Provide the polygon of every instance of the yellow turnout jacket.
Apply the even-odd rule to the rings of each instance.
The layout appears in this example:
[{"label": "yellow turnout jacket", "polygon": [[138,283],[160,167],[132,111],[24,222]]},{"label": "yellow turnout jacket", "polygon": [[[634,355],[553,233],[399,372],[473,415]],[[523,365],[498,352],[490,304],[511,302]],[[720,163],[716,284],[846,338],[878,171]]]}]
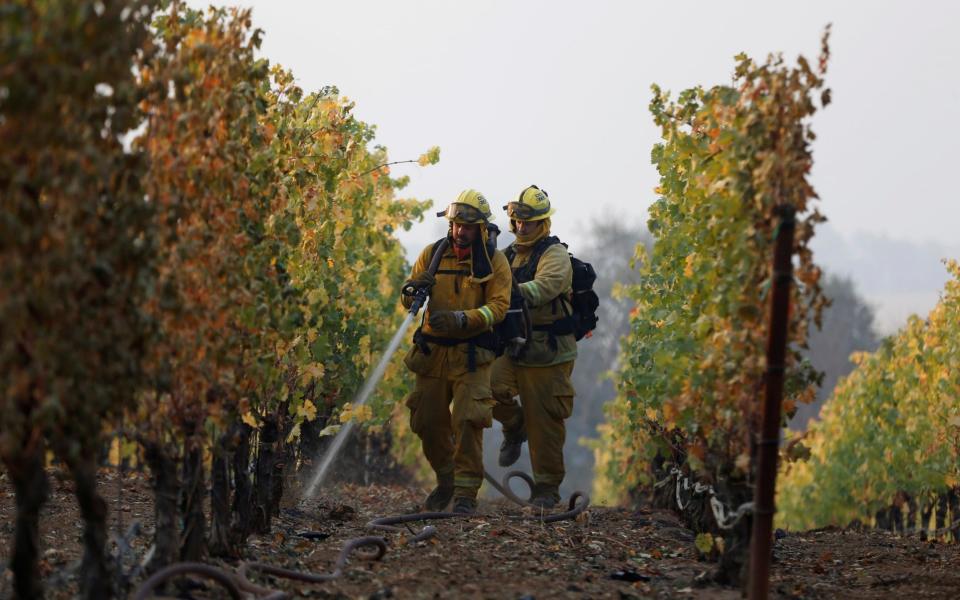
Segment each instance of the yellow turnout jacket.
[{"label": "yellow turnout jacket", "polygon": [[[471,255],[459,260],[451,247],[443,255],[436,274],[436,282],[432,289],[421,332],[429,336],[438,337],[427,322],[431,311],[448,310],[463,310],[467,320],[467,327],[452,336],[456,339],[468,339],[493,330],[494,325],[503,320],[509,307],[512,277],[507,258],[497,249],[490,258],[492,266],[492,275],[479,280],[473,274]],[[414,348],[412,354],[423,355],[412,364],[410,358],[417,358],[408,355],[408,367],[419,374],[436,376],[444,361],[449,356],[448,367],[455,371],[466,367],[464,343],[459,346],[442,346],[430,343],[430,355],[425,355]],[[419,255],[413,267],[411,278],[426,270],[431,260],[434,244],[429,244]],[[483,349],[477,355],[477,364],[483,364],[493,360],[494,354]],[[401,295],[403,306],[409,308],[413,298]]]}]

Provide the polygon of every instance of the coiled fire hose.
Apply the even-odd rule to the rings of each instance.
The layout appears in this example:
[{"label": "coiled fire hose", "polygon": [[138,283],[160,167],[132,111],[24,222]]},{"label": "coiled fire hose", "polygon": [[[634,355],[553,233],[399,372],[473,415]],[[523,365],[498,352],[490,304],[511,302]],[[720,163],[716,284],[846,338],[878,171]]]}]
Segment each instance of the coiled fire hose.
[{"label": "coiled fire hose", "polygon": [[243,563],[237,573],[232,573],[224,569],[203,563],[190,562],[176,563],[157,571],[139,587],[134,597],[135,600],[145,600],[153,597],[152,592],[161,584],[177,576],[184,575],[197,575],[217,582],[236,600],[244,600],[249,593],[259,600],[283,600],[293,597],[289,593],[260,586],[251,582],[247,576],[252,572],[258,572],[268,575],[308,583],[321,583],[331,581],[340,577],[350,555],[359,548],[370,547],[375,548],[375,553],[366,559],[371,560],[379,560],[385,555],[387,548],[385,539],[375,536],[367,536],[346,540],[336,561],[334,570],[328,574],[319,574],[305,573],[257,562]]},{"label": "coiled fire hose", "polygon": [[[506,474],[502,482],[498,482],[490,473],[484,470],[484,479],[507,499],[523,507],[539,510],[540,514],[521,515],[510,518],[547,523],[573,519],[585,511],[589,504],[589,497],[585,492],[575,491],[568,500],[568,511],[552,514],[543,513],[542,508],[518,497],[511,489],[509,485],[510,480],[516,478],[522,479],[532,491],[534,482],[530,476],[521,471],[511,471]],[[449,512],[423,512],[403,515],[383,517],[372,520],[366,525],[369,529],[394,533],[402,533],[405,531],[396,525],[412,522],[467,517],[471,515]],[[437,532],[435,527],[428,525],[405,543],[411,543],[433,538]]]},{"label": "coiled fire hose", "polygon": [[[373,554],[363,557],[369,560],[380,560],[387,552],[387,541],[381,536],[365,536],[346,540],[336,561],[332,572],[325,574],[306,573],[258,562],[242,563],[238,571],[234,573],[226,569],[203,563],[191,562],[175,563],[159,570],[141,584],[134,595],[134,600],[145,600],[156,597],[152,593],[164,583],[179,576],[194,575],[213,581],[223,587],[233,600],[244,600],[252,597],[257,600],[286,600],[293,597],[288,592],[266,588],[250,581],[249,575],[255,572],[275,577],[307,583],[322,583],[334,580],[341,576],[349,558],[354,552],[364,548],[374,548]],[[573,492],[568,501],[568,510],[560,513],[546,514],[540,508],[517,496],[509,487],[509,482],[515,478],[522,479],[532,490],[533,480],[529,475],[520,471],[509,471],[500,483],[484,470],[485,480],[507,499],[523,507],[540,510],[540,514],[521,515],[510,518],[545,523],[574,519],[585,511],[589,505],[589,495],[580,491]],[[404,533],[403,529],[396,525],[412,522],[471,517],[476,515],[447,512],[424,512],[377,518],[366,524],[369,529],[393,533]],[[408,544],[426,540],[436,536],[437,528],[427,524],[419,533],[403,542]]]},{"label": "coiled fire hose", "polygon": [[546,523],[574,519],[586,510],[590,501],[589,495],[582,491],[577,490],[572,493],[568,501],[568,510],[560,513],[545,514],[542,508],[517,496],[510,487],[509,483],[511,479],[518,478],[523,480],[532,492],[534,484],[532,477],[522,471],[516,470],[505,473],[502,483],[498,481],[484,469],[484,477],[487,482],[502,495],[509,500],[521,506],[538,510],[541,514],[523,515],[514,518],[522,520],[534,520]]}]

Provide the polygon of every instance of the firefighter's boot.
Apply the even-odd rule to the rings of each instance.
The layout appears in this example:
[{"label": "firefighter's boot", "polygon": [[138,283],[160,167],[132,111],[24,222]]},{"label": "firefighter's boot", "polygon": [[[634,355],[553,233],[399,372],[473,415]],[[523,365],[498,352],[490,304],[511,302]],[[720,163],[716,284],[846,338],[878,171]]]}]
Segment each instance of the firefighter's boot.
[{"label": "firefighter's boot", "polygon": [[499,466],[506,467],[513,465],[520,457],[523,443],[527,440],[526,430],[521,427],[518,431],[504,431],[504,439],[500,447],[498,461]]},{"label": "firefighter's boot", "polygon": [[458,514],[471,515],[476,513],[477,505],[477,500],[468,497],[461,496],[454,498],[453,512]]},{"label": "firefighter's boot", "polygon": [[559,491],[557,487],[552,485],[535,484],[530,503],[542,509],[552,509],[559,503],[560,499]]},{"label": "firefighter's boot", "polygon": [[453,497],[454,491],[454,486],[453,473],[442,475],[438,475],[438,483],[425,500],[424,504],[426,511],[437,512],[444,511]]}]

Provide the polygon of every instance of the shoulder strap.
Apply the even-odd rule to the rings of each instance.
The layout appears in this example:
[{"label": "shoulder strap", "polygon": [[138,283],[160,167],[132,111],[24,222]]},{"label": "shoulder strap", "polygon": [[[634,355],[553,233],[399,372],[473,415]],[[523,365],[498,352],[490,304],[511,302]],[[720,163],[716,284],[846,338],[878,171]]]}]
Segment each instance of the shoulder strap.
[{"label": "shoulder strap", "polygon": [[512,263],[516,255],[516,251],[512,242],[503,252],[508,261],[508,266],[512,266]]},{"label": "shoulder strap", "polygon": [[[522,267],[516,270],[515,274],[518,282],[522,282],[529,281],[534,279],[539,262],[542,256],[549,247],[562,243],[557,236],[548,236],[537,242],[532,249],[529,259]],[[512,257],[510,261],[512,264]]]},{"label": "shoulder strap", "polygon": [[562,244],[562,243],[557,236],[548,236],[537,242],[532,251],[529,262],[537,264],[545,251],[550,247],[557,244]]}]

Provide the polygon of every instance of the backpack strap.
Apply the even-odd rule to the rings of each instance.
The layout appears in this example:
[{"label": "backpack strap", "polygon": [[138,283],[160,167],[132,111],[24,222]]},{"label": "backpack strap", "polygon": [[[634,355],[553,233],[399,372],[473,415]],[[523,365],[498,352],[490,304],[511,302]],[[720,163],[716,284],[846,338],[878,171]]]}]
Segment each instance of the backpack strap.
[{"label": "backpack strap", "polygon": [[[539,261],[546,250],[550,247],[557,244],[564,244],[555,236],[548,236],[538,241],[533,247],[529,258],[524,265],[514,270],[514,275],[518,283],[523,283],[533,280],[535,276]],[[508,260],[512,265],[513,260],[516,255],[516,251],[512,243],[504,252],[507,256]]]},{"label": "backpack strap", "polygon": [[[567,307],[568,302],[561,294],[551,300],[553,314],[557,314],[557,303],[559,303],[564,316],[548,324],[531,326],[533,331],[545,331],[549,333],[548,343],[555,351],[558,346],[556,336],[572,333],[574,324],[571,311]],[[523,283],[534,280],[540,260],[545,252],[552,246],[559,244],[568,247],[556,236],[548,236],[538,241],[533,247],[529,258],[525,264],[513,271],[515,280],[519,283]],[[511,264],[516,253],[513,244],[505,250]]]}]

